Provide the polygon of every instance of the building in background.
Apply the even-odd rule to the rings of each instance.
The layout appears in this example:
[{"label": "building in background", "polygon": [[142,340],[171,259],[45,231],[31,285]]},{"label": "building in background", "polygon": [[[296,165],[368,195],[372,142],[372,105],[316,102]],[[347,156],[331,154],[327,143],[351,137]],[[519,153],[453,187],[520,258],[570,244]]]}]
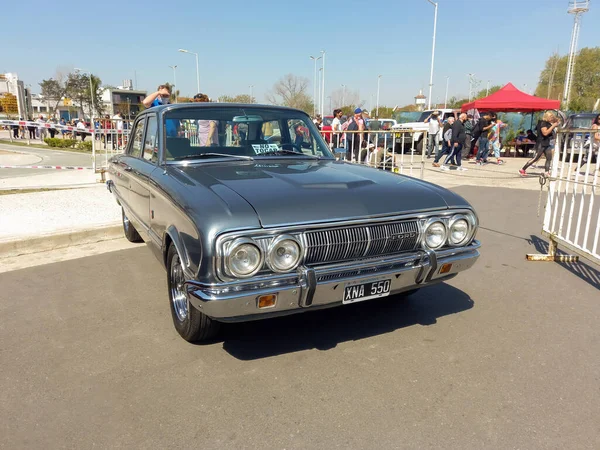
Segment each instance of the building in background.
[{"label": "building in background", "polygon": [[19,117],[28,118],[31,114],[31,101],[30,90],[26,88],[22,80],[19,80],[17,73],[7,73],[3,74],[0,74],[0,95],[2,98],[1,104],[3,109],[2,114],[6,116],[18,115]]},{"label": "building in background", "polygon": [[424,111],[426,104],[426,96],[424,95],[423,94],[421,89],[419,93],[415,98],[415,104],[417,107],[418,111]]},{"label": "building in background", "polygon": [[111,87],[105,89],[102,94],[102,99],[104,106],[105,113],[111,115],[111,116],[119,112],[126,118],[133,119],[140,111],[144,109],[142,102],[147,95],[147,91],[143,90],[134,90],[132,80],[124,80],[123,85],[115,88]]}]

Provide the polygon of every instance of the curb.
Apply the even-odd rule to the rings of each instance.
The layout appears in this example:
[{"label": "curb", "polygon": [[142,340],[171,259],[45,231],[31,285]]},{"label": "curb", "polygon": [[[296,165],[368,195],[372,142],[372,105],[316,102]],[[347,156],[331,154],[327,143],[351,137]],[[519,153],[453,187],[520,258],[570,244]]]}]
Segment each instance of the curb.
[{"label": "curb", "polygon": [[123,229],[121,224],[116,224],[87,229],[67,231],[54,234],[50,234],[31,237],[26,237],[8,241],[0,241],[0,259],[28,254],[43,252],[79,245],[94,243],[123,237]]}]

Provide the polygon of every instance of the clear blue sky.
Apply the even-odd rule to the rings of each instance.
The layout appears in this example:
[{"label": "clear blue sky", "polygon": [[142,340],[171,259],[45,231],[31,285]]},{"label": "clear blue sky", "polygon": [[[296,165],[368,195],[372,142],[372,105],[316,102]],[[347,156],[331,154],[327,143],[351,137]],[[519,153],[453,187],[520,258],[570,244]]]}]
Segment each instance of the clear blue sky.
[{"label": "clear blue sky", "polygon": [[[195,56],[176,52],[180,47],[200,53],[200,90],[212,97],[227,94],[249,93],[249,85],[254,85],[254,94],[260,102],[278,78],[288,73],[307,77],[312,84],[314,66],[309,56],[326,50],[326,95],[345,84],[369,103],[377,88],[377,75],[381,73],[381,105],[410,104],[421,87],[427,95],[429,78],[433,24],[433,7],[425,0],[403,0],[380,2],[347,0],[333,1],[246,0],[161,2],[151,8],[149,1],[131,0],[55,4],[36,0],[28,3],[26,8],[19,2],[5,2],[2,8],[4,21],[0,31],[4,49],[0,64],[0,72],[15,72],[38,93],[41,79],[52,77],[58,67],[67,70],[78,67],[90,70],[107,84],[118,85],[137,74],[137,88],[152,90],[160,83],[174,80],[170,65],[177,65],[177,81],[183,96],[196,94]],[[439,6],[433,101],[443,101],[447,75],[449,79],[449,95],[467,95],[469,71],[482,81],[481,89],[489,79],[494,84],[513,83],[521,89],[533,90],[546,59],[557,47],[562,54],[568,51],[573,19],[567,12],[568,0],[506,0],[499,2],[483,1],[439,0]],[[583,19],[578,48],[599,45],[600,0],[593,0],[589,11]]]}]

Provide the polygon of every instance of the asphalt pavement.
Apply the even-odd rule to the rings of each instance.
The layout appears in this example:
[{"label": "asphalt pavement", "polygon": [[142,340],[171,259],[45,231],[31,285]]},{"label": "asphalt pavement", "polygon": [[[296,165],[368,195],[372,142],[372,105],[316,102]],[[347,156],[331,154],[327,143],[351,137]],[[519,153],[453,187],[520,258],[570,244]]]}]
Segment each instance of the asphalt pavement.
[{"label": "asphalt pavement", "polygon": [[546,242],[538,237],[542,222],[536,216],[538,195],[536,191],[471,186],[454,188],[474,204],[481,218],[482,256],[474,268],[447,283],[425,288],[406,301],[398,297],[272,320],[226,326],[217,341],[203,345],[189,345],[178,336],[171,323],[164,271],[145,246],[8,272],[0,275],[0,448],[34,448],[125,448],[372,449],[403,448],[486,449],[600,449],[600,330],[600,268],[589,263],[565,264],[527,262],[524,255],[545,250]]}]

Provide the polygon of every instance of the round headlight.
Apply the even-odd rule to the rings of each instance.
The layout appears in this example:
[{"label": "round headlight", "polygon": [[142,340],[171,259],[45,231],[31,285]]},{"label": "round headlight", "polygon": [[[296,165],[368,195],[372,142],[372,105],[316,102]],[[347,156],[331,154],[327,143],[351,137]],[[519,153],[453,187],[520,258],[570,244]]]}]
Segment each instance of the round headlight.
[{"label": "round headlight", "polygon": [[430,248],[434,249],[443,246],[446,240],[446,227],[443,222],[439,221],[434,221],[429,224],[426,228],[425,233],[425,244]]},{"label": "round headlight", "polygon": [[464,242],[467,238],[469,234],[470,228],[469,224],[465,218],[460,218],[451,222],[449,234],[449,241],[451,245],[458,245]]},{"label": "round headlight", "polygon": [[235,241],[231,244],[227,252],[226,262],[228,271],[234,276],[239,278],[250,277],[257,273],[261,268],[263,264],[263,256],[261,251],[257,245],[252,240],[243,238]]},{"label": "round headlight", "polygon": [[267,259],[268,266],[275,272],[281,273],[284,272],[289,272],[297,267],[302,257],[302,249],[299,243],[291,236],[279,236],[273,240],[269,248]]}]

